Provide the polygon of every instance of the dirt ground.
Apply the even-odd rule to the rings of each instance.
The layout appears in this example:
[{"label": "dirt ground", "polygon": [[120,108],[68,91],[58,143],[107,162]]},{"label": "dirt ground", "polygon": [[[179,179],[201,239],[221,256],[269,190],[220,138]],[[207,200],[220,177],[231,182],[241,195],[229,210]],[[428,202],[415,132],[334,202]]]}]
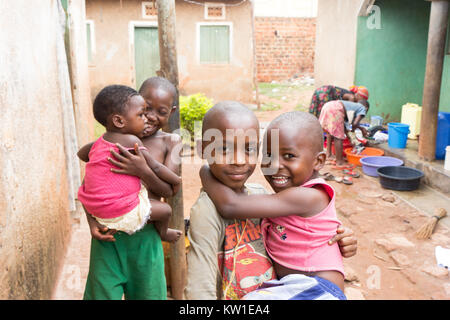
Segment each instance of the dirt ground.
[{"label": "dirt ground", "polygon": [[[356,299],[378,300],[443,299],[450,300],[450,277],[447,269],[437,266],[434,252],[436,246],[450,248],[450,231],[439,224],[430,240],[416,240],[414,233],[424,223],[428,221],[428,216],[416,210],[387,190],[381,188],[376,178],[365,176],[359,168],[360,177],[354,179],[353,185],[331,182],[337,193],[336,205],[339,218],[345,226],[353,230],[358,242],[358,250],[355,256],[344,260],[347,281],[345,292],[349,300]],[[53,299],[81,299],[88,268],[89,247],[90,235],[86,225],[83,221],[81,226],[74,232],[67,256],[67,260],[56,289]],[[278,87],[274,85],[259,93],[263,109],[276,109],[268,111],[254,111],[261,122],[268,122],[283,112],[295,110],[306,110],[315,87],[302,84]],[[184,206],[185,217],[189,217],[189,210],[199,194],[200,182],[198,171],[201,165],[185,159],[182,170]],[[258,168],[248,182],[258,182],[271,190]],[[320,172],[330,172],[339,177],[340,173],[327,166]]]}]

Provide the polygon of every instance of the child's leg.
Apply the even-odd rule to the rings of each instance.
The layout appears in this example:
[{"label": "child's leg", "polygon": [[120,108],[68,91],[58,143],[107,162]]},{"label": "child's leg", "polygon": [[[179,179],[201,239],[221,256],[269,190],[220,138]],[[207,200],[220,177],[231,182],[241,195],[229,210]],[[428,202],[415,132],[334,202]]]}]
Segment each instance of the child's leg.
[{"label": "child's leg", "polygon": [[343,140],[341,139],[334,138],[335,147],[336,157],[336,164],[338,165],[342,165],[344,164],[343,155]]},{"label": "child's leg", "polygon": [[331,134],[327,133],[326,135],[327,143],[327,148],[326,153],[327,159],[333,159],[332,151],[333,137]]},{"label": "child's leg", "polygon": [[152,206],[151,209],[150,221],[154,222],[156,228],[160,234],[161,240],[170,242],[174,242],[178,240],[182,234],[182,231],[174,229],[168,228],[170,218],[172,214],[172,210],[170,206],[166,203],[157,200],[151,199],[150,200]]}]

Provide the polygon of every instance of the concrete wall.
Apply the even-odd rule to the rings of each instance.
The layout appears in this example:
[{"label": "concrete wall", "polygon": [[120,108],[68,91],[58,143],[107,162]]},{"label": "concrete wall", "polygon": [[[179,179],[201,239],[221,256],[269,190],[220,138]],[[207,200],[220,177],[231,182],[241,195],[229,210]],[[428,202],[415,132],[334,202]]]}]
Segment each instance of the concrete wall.
[{"label": "concrete wall", "polygon": [[[248,1],[239,6],[226,8],[226,19],[222,21],[232,23],[232,51],[230,64],[216,65],[200,64],[197,60],[196,47],[197,39],[196,22],[209,22],[211,20],[204,20],[203,7],[182,1],[176,1],[177,35],[177,44],[178,64],[180,80],[180,89],[189,94],[202,92],[216,101],[225,100],[237,100],[243,102],[253,102],[253,45],[251,23],[251,6]],[[229,1],[226,3],[234,3]]]},{"label": "concrete wall", "polygon": [[[365,85],[369,88],[371,106],[368,115],[382,115],[385,121],[400,121],[402,106],[408,102],[422,104],[423,87],[425,74],[430,5],[430,1],[416,0],[379,0],[375,3],[379,8],[379,23],[377,27],[373,16],[358,18],[358,37],[356,62],[355,83],[359,85]],[[442,78],[449,78],[449,73],[444,73]],[[448,87],[442,92],[448,91]]]},{"label": "concrete wall", "polygon": [[[180,88],[181,94],[190,94],[202,92],[216,101],[227,99],[239,100],[245,102],[251,102],[253,98],[253,55],[251,25],[251,6],[249,2],[245,2],[241,5],[233,7],[226,7],[226,20],[216,20],[216,22],[232,22],[232,51],[230,64],[218,65],[200,64],[197,60],[197,22],[210,22],[214,20],[204,20],[204,6],[176,0],[177,47]],[[92,98],[105,86],[114,83],[118,83],[135,86],[134,54],[134,50],[130,44],[129,21],[146,22],[158,22],[155,20],[142,18],[141,7],[142,1],[132,0],[125,0],[121,2],[114,0],[86,0],[87,19],[93,19],[95,27],[95,40],[96,52],[90,65],[90,78]]]},{"label": "concrete wall", "polygon": [[343,87],[347,87],[353,84],[354,80],[356,51],[357,21],[358,12],[361,4],[361,0],[319,0],[316,27],[316,45],[314,62],[315,86],[319,87],[327,84],[331,84]]},{"label": "concrete wall", "polygon": [[255,17],[255,42],[256,48],[257,80],[263,82],[269,82],[273,80],[286,80],[302,74],[313,74],[314,68],[315,34],[316,18],[267,17]]},{"label": "concrete wall", "polygon": [[50,299],[70,234],[70,209],[74,207],[72,190],[78,182],[73,178],[79,174],[73,152],[76,148],[76,136],[69,75],[65,52],[61,17],[62,9],[58,0],[38,1],[17,0],[0,2],[0,105],[0,199],[0,299]]}]

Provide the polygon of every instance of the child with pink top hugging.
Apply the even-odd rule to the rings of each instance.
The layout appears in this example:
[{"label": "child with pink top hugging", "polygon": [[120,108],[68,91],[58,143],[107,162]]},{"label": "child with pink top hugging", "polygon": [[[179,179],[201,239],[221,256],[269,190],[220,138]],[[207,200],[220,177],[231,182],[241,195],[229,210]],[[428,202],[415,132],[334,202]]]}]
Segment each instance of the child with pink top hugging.
[{"label": "child with pink top hugging", "polygon": [[278,279],[263,283],[261,287],[247,294],[243,299],[271,300],[276,299],[308,300],[323,299],[346,299],[344,292],[344,271],[341,253],[337,244],[329,245],[328,241],[335,234],[337,226],[341,224],[336,216],[335,201],[335,191],[326,181],[318,177],[319,170],[323,167],[326,157],[323,147],[323,131],[317,118],[305,112],[294,111],[282,114],[272,121],[268,127],[264,136],[264,153],[261,167],[266,179],[276,193],[241,196],[219,182],[210,172],[207,166],[202,167],[200,174],[204,188],[222,216],[229,219],[262,218],[261,226],[266,250],[272,260]]}]

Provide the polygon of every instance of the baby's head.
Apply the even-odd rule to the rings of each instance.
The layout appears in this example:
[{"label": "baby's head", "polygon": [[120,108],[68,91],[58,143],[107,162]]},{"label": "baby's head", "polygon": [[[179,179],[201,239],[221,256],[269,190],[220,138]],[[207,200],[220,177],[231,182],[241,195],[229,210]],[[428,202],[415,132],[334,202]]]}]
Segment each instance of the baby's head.
[{"label": "baby's head", "polygon": [[[289,187],[300,186],[311,179],[317,177],[319,170],[323,167],[326,157],[323,151],[323,131],[317,118],[309,113],[297,111],[282,114],[273,120],[269,125],[264,136],[264,150],[262,170],[265,177],[276,193]],[[278,142],[275,136],[278,134]]]},{"label": "baby's head", "polygon": [[202,157],[208,161],[211,172],[220,182],[238,192],[244,191],[244,184],[254,171],[257,163],[258,153],[259,131],[259,123],[254,113],[241,103],[234,101],[224,101],[216,104],[205,114],[202,127]]},{"label": "baby's head", "polygon": [[167,127],[170,115],[175,111],[176,107],[175,103],[177,95],[177,91],[174,85],[167,79],[160,77],[151,77],[144,81],[139,90],[139,92],[145,100],[147,104],[146,116],[147,116],[149,127],[145,132],[145,136],[150,136],[157,132],[161,128]]},{"label": "baby's head", "polygon": [[145,116],[145,102],[138,92],[132,88],[122,85],[111,85],[102,89],[97,95],[93,104],[93,111],[95,119],[106,128],[107,131],[110,131],[133,134],[141,138],[147,125],[147,120]]}]

